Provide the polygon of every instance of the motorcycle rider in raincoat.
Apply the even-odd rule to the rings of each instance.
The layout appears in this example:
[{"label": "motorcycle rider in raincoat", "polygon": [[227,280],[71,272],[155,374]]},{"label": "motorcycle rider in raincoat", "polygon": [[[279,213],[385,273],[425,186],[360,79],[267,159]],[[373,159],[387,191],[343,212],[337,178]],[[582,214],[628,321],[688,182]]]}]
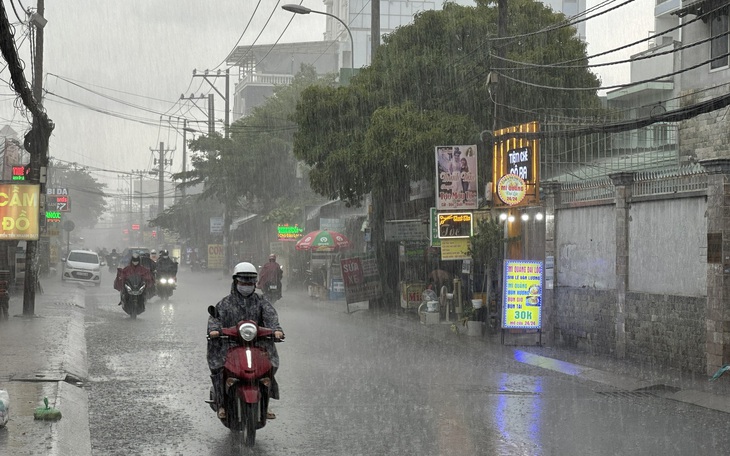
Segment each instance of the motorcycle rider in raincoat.
[{"label": "motorcycle rider in raincoat", "polygon": [[[223,369],[226,354],[229,347],[229,342],[218,337],[223,328],[235,326],[239,321],[248,320],[254,321],[257,325],[275,330],[274,338],[284,340],[284,333],[279,323],[278,313],[268,300],[254,292],[258,274],[254,265],[244,261],[235,266],[232,277],[231,293],[216,304],[218,318],[209,315],[207,330],[209,337],[207,352],[207,357],[214,389],[219,418],[225,418],[225,412],[222,401],[224,396]],[[271,398],[279,400],[278,385],[274,376],[279,366],[279,356],[272,340],[261,340],[256,343],[268,353],[273,369],[272,377]],[[275,415],[269,410],[266,419],[274,419]]]},{"label": "motorcycle rider in raincoat", "polygon": [[[130,264],[123,269],[118,268],[116,277],[113,285],[115,290],[122,292],[124,288],[124,284],[127,278],[133,275],[140,275],[144,281],[148,291],[153,286],[154,280],[149,269],[145,267],[141,264],[141,259],[139,253],[133,253],[130,259]],[[121,299],[119,305],[122,305]]]},{"label": "motorcycle rider in raincoat", "polygon": [[281,284],[281,280],[283,275],[283,271],[280,265],[276,261],[277,257],[274,253],[269,256],[268,262],[261,267],[259,280],[257,285],[259,289],[265,290],[266,283],[273,283],[277,285],[277,292],[276,294],[280,299],[282,295]]}]

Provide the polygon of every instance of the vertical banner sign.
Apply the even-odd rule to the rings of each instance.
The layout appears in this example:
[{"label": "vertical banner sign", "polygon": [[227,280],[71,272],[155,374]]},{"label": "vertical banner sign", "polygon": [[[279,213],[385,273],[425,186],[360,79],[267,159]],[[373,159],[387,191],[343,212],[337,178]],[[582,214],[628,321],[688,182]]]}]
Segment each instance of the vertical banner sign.
[{"label": "vertical banner sign", "polygon": [[477,153],[477,145],[461,145],[459,146],[439,146],[435,147],[436,163],[436,210],[444,210],[478,209]]},{"label": "vertical banner sign", "polygon": [[543,282],[543,263],[539,261],[517,260],[505,260],[504,269],[504,282],[502,316],[502,328],[509,329],[541,329],[541,318]]},{"label": "vertical banner sign", "polygon": [[210,217],[210,222],[209,220],[210,228],[210,234],[222,234],[223,232],[224,217],[220,216]]},{"label": "vertical banner sign", "polygon": [[224,269],[224,250],[222,244],[208,244],[208,254],[207,265],[208,269]]},{"label": "vertical banner sign", "polygon": [[382,297],[382,289],[376,261],[374,257],[353,257],[349,258],[344,258],[340,260],[342,275],[342,279],[344,283],[345,299],[348,304],[352,303],[377,299]]},{"label": "vertical banner sign", "polygon": [[36,184],[0,184],[0,221],[2,229],[0,231],[0,240],[39,240],[39,196],[40,186]]},{"label": "vertical banner sign", "polygon": [[535,133],[540,130],[537,121],[503,129],[494,132],[494,136],[492,190],[494,207],[514,207],[534,205],[539,203],[539,141],[535,139],[526,139],[518,135],[522,133]]},{"label": "vertical banner sign", "polygon": [[441,240],[439,236],[438,215],[436,208],[430,208],[430,245],[433,247],[441,247]]}]

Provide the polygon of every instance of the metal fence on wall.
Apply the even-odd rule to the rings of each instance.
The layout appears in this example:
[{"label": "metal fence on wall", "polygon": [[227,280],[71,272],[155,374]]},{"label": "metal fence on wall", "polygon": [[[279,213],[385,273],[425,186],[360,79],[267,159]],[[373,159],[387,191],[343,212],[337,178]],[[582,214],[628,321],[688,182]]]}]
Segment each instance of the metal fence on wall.
[{"label": "metal fence on wall", "polygon": [[[646,127],[620,133],[598,133],[573,137],[566,133],[565,135],[541,140],[541,164],[540,169],[542,181],[572,182],[598,179],[615,172],[626,171],[630,172],[663,169],[675,169],[679,167],[679,157],[677,139],[677,123],[658,123]],[[568,131],[588,126],[595,126],[598,121],[594,118],[582,120],[553,116],[540,119],[540,129],[545,132]]]}]

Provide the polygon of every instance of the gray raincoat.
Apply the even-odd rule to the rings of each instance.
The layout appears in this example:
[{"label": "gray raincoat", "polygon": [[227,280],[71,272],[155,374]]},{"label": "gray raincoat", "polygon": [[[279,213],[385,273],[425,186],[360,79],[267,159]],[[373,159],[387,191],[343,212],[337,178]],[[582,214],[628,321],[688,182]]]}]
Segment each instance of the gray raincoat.
[{"label": "gray raincoat", "polygon": [[[208,334],[212,331],[220,331],[224,328],[234,326],[242,320],[251,320],[264,327],[282,331],[278,318],[278,313],[268,300],[255,292],[248,297],[244,297],[238,292],[234,281],[231,289],[231,293],[216,304],[219,317],[215,318],[209,315],[207,330]],[[210,370],[214,371],[223,367],[228,347],[236,343],[218,338],[208,340],[207,357]],[[258,341],[257,345],[265,349],[269,355],[272,365],[277,369],[279,365],[279,357],[273,341],[268,339]]]}]

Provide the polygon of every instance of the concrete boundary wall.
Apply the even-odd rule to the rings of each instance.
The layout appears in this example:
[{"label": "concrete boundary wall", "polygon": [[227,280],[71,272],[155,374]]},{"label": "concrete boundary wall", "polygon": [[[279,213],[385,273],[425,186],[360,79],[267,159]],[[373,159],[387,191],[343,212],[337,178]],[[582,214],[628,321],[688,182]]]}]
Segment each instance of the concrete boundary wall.
[{"label": "concrete boundary wall", "polygon": [[629,252],[630,258],[629,291],[668,295],[691,296],[707,296],[707,221],[705,214],[707,207],[706,196],[697,197],[693,191],[683,198],[676,195],[670,199],[657,199],[641,201],[632,200],[629,211]]},{"label": "concrete boundary wall", "polygon": [[699,372],[711,370],[707,362],[707,307],[708,297],[707,232],[707,171],[700,166],[695,167],[667,173],[617,173],[608,180],[577,184],[551,185],[548,189],[547,217],[553,216],[555,222],[547,225],[546,256],[554,255],[556,273],[554,290],[548,293],[549,327],[544,329],[548,342],[593,353],[608,354],[641,362]]}]

